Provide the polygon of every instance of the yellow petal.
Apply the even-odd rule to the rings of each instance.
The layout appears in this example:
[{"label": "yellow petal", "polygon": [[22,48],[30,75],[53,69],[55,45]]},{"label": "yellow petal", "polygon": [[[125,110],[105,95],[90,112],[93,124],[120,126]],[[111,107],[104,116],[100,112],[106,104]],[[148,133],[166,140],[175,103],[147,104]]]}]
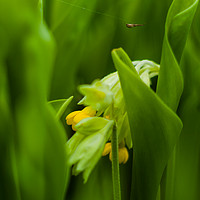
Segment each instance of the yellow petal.
[{"label": "yellow petal", "polygon": [[74,117],[73,121],[75,124],[79,123],[82,119],[90,117],[90,116],[85,114],[85,113],[82,112],[78,114]]},{"label": "yellow petal", "polygon": [[124,147],[125,148],[124,152],[124,156],[125,158],[123,163],[125,164],[128,160],[129,156],[128,150]]},{"label": "yellow petal", "polygon": [[[123,163],[124,165],[128,160],[129,156],[128,151],[126,148],[127,147],[121,147],[123,148],[119,148],[118,150],[118,154],[119,158],[118,156],[119,162],[119,164]],[[112,150],[109,155],[109,158],[112,162]]]},{"label": "yellow petal", "polygon": [[104,148],[104,152],[103,150],[102,156],[105,156],[111,152],[111,147],[112,149],[111,144],[112,143],[106,143],[105,147]]},{"label": "yellow petal", "polygon": [[91,106],[89,106],[85,107],[82,111],[83,112],[87,115],[89,115],[91,117],[95,116],[96,112]]},{"label": "yellow petal", "polygon": [[112,160],[112,150],[109,155],[109,158],[111,162]]},{"label": "yellow petal", "polygon": [[70,125],[73,123],[73,118],[79,113],[81,113],[81,111],[73,111],[75,112],[71,112],[68,116],[67,114],[66,121],[69,126]]},{"label": "yellow petal", "polygon": [[128,161],[129,155],[127,150],[126,147],[121,147],[123,148],[119,148],[119,163],[124,163],[124,164]]},{"label": "yellow petal", "polygon": [[119,163],[121,164],[124,160],[124,157],[122,149],[120,149],[122,148],[118,149],[118,153],[119,157],[118,155],[119,159]]}]

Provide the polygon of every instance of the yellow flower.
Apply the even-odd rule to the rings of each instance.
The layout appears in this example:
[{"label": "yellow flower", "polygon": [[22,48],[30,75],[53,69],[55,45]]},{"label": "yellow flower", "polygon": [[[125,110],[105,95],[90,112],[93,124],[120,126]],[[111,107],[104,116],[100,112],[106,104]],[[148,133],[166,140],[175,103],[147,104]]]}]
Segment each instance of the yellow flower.
[{"label": "yellow flower", "polygon": [[88,118],[86,117],[91,117],[95,116],[96,112],[95,110],[90,107],[92,106],[87,106],[89,107],[85,107],[82,111],[75,111],[69,114],[66,118],[66,122],[68,125],[72,125],[72,129],[75,131],[76,131],[75,126],[78,123],[83,119]]},{"label": "yellow flower", "polygon": [[[120,165],[122,163],[124,164],[128,161],[129,155],[127,148],[124,146],[123,147],[119,146],[118,151],[119,161]],[[106,143],[105,147],[104,148],[104,152],[103,150],[102,156],[107,156],[105,155],[109,154],[109,158],[112,162],[112,148],[111,143]]]}]

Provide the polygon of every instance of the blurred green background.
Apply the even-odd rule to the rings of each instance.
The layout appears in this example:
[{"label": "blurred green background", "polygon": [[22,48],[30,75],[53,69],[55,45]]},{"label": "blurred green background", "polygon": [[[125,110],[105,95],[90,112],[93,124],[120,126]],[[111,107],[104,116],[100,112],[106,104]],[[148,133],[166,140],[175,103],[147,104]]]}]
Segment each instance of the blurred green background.
[{"label": "blurred green background", "polygon": [[[64,115],[61,120],[62,124],[55,119],[55,112],[50,106],[46,105],[47,100],[66,99],[73,95],[74,99],[66,112],[77,109],[76,103],[83,97],[77,92],[77,85],[93,82],[93,80],[102,78],[109,73],[115,71],[111,56],[111,49],[121,47],[125,50],[132,60],[150,59],[160,64],[166,17],[172,0],[161,1],[157,0],[110,0],[106,1],[96,0],[44,0],[44,24],[42,23],[37,0],[21,0],[17,2],[11,1],[0,1],[0,122],[1,184],[0,199],[64,199],[74,200],[78,199],[97,200],[103,199],[112,200],[112,179],[111,164],[107,157],[101,159],[89,178],[88,183],[84,185],[81,176],[68,178],[70,171],[66,165],[65,149],[63,144],[72,133],[65,124]],[[198,6],[181,62],[181,67],[184,78],[184,90],[177,113],[183,122],[184,126],[177,148],[178,157],[174,173],[175,173],[172,195],[165,200],[200,199],[199,189],[200,171],[199,157],[200,153],[200,92],[200,25],[199,21],[200,15],[200,6]],[[122,199],[130,199],[132,164],[132,152],[130,152],[130,158],[127,164],[120,167],[122,191]],[[126,23],[144,24],[144,26],[127,29]],[[68,188],[65,195],[64,184]]]},{"label": "blurred green background", "polygon": [[[133,1],[129,0],[121,1],[115,1],[111,0],[102,2],[103,1],[76,1],[58,0],[53,3],[51,10],[52,14],[49,21],[49,26],[53,33],[57,44],[57,54],[54,69],[50,96],[49,99],[64,98],[72,94],[80,83],[90,83],[95,79],[101,78],[110,72],[115,71],[110,54],[111,50],[114,48],[123,47],[132,60],[148,59],[153,60],[159,63],[161,54],[162,45],[162,41],[164,34],[164,28],[165,20],[171,1],[138,1],[140,0]],[[145,26],[129,29],[126,27],[126,23],[140,23]]]}]

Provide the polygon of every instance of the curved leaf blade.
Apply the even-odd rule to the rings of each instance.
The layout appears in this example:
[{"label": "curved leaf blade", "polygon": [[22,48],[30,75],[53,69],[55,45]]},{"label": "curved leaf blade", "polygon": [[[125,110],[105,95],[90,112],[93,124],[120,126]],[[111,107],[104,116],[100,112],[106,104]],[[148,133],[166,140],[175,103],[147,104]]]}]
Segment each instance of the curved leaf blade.
[{"label": "curved leaf blade", "polygon": [[182,123],[178,117],[170,108],[165,105],[157,95],[142,82],[138,75],[127,66],[121,59],[121,55],[125,54],[122,49],[116,49],[111,52],[112,54],[115,66],[118,71],[121,83],[128,114],[134,147],[133,173],[132,186],[132,195],[131,199],[144,200],[155,200],[163,172],[166,165],[176,143],[182,128]]},{"label": "curved leaf blade", "polygon": [[157,93],[164,102],[170,107],[174,110],[176,110],[183,90],[183,80],[182,73],[179,66],[179,62],[180,62],[187,37],[196,9],[199,0],[192,0],[186,1],[178,0],[174,0],[169,10],[165,26],[165,33],[164,38],[160,68],[159,79],[158,77]]},{"label": "curved leaf blade", "polygon": [[73,96],[72,96],[67,99],[61,99],[49,101],[48,104],[49,104],[53,107],[57,114],[56,115],[57,118],[60,119],[64,113],[68,106],[71,102],[73,98]]}]

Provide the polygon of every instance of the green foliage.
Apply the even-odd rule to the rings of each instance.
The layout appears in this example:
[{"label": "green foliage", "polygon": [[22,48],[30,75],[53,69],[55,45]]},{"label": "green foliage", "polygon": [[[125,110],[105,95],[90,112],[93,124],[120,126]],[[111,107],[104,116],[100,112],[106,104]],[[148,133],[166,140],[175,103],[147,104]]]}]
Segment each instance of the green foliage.
[{"label": "green foliage", "polygon": [[[121,192],[122,200],[132,199],[137,200],[200,200],[199,188],[200,184],[199,173],[200,138],[199,134],[200,104],[200,28],[199,24],[200,8],[197,0],[168,0],[164,1],[154,0],[87,1],[83,0],[74,1],[66,0],[10,0],[0,2],[0,155],[1,159],[0,174],[0,199],[67,199],[74,200],[83,199],[92,200],[113,200],[112,181],[112,168],[108,157],[104,157],[97,163],[106,141],[104,137],[97,138],[98,134],[87,135],[86,146],[93,140],[97,146],[102,143],[100,152],[85,151],[83,144],[76,149],[72,148],[66,151],[65,144],[67,140],[73,133],[69,131],[64,121],[65,114],[78,107],[76,103],[80,101],[82,97],[77,91],[77,86],[81,84],[90,84],[93,80],[100,79],[116,69],[118,70],[128,115],[122,116],[120,134],[126,134],[122,131],[130,124],[131,134],[133,141],[133,150],[129,150],[129,159],[127,165],[120,165]],[[146,86],[139,77],[131,61],[149,59],[161,64],[158,78],[153,79],[151,88]],[[94,126],[96,118],[82,120],[77,126],[84,134],[85,127],[90,131],[101,131],[98,126]],[[89,170],[85,177],[88,181],[84,184],[81,176],[71,176],[70,167],[74,163],[74,175],[80,172],[86,165]],[[127,29],[126,23],[140,23],[144,26]],[[80,163],[75,157],[87,155],[84,163]],[[77,153],[69,160],[70,150]],[[91,163],[90,156],[95,158],[95,162]],[[95,99],[95,94],[89,97]],[[120,47],[125,48],[126,53]],[[89,120],[88,124],[83,123]],[[131,141],[128,146],[132,146]]]},{"label": "green foliage", "polygon": [[199,133],[200,127],[199,123],[200,115],[200,111],[199,107],[200,103],[200,81],[200,72],[199,68],[200,64],[199,53],[200,41],[199,37],[200,29],[199,24],[200,6],[198,6],[197,11],[194,18],[186,45],[182,60],[180,65],[183,73],[184,81],[184,89],[179,106],[178,113],[184,125],[180,138],[179,142],[176,149],[176,160],[174,172],[175,175],[173,181],[174,179],[173,199],[181,199],[185,200],[190,199],[195,199],[195,200],[200,198],[199,189],[199,176],[196,174],[199,174],[199,164],[196,164],[199,162],[200,144],[199,145],[200,138]]},{"label": "green foliage", "polygon": [[178,0],[173,2],[172,6],[170,8],[167,18],[165,26],[165,33],[161,61],[161,66],[160,75],[158,80],[157,93],[166,103],[171,108],[176,111],[183,89],[183,81],[182,74],[180,69],[179,64],[185,44],[189,29],[191,25],[196,9],[198,1],[193,0],[189,1],[185,1],[183,2]]},{"label": "green foliage", "polygon": [[147,199],[151,200],[155,199],[164,169],[176,143],[182,127],[182,123],[176,114],[161,101],[155,93],[142,82],[137,73],[131,70],[126,63],[131,63],[125,54],[122,49],[117,49],[112,52],[114,63],[119,74],[128,114],[130,126],[132,134],[134,150],[132,194],[132,199]]},{"label": "green foliage", "polygon": [[55,120],[54,113],[47,104],[46,100],[48,92],[50,76],[54,55],[54,42],[51,35],[45,26],[41,22],[39,13],[33,1],[25,1],[21,0],[17,2],[13,1],[5,1],[0,3],[0,22],[1,26],[0,33],[1,37],[0,58],[1,83],[0,87],[1,105],[0,103],[1,116],[1,182],[1,186],[0,199],[62,199],[65,191],[64,187],[67,177],[66,155],[64,149],[65,133],[61,125]]}]

